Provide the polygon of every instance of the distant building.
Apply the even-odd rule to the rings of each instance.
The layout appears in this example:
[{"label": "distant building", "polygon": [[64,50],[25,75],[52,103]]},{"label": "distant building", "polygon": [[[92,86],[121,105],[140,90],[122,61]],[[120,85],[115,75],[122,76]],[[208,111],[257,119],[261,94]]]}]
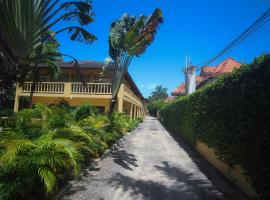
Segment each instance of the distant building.
[{"label": "distant building", "polygon": [[[218,76],[223,75],[223,74],[232,72],[234,69],[239,68],[240,68],[241,64],[241,63],[237,61],[232,58],[227,58],[227,59],[223,61],[219,64],[216,66],[206,66],[201,69],[200,74],[199,76],[196,76],[196,89],[198,89],[205,86],[206,85],[214,82],[217,80]],[[180,96],[185,95],[186,91],[186,87],[185,83],[181,83],[178,87],[173,90],[172,95],[175,96]]]},{"label": "distant building", "polygon": [[168,96],[164,101],[165,103],[169,103],[173,101],[174,101],[175,97],[176,96]]}]

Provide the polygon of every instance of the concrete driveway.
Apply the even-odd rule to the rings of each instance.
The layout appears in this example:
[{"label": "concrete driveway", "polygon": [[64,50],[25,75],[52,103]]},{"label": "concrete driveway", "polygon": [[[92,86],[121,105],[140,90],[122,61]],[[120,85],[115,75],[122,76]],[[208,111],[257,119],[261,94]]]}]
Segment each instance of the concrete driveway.
[{"label": "concrete driveway", "polygon": [[134,131],[122,140],[107,157],[100,161],[93,171],[88,170],[83,177],[79,181],[75,182],[70,190],[66,192],[62,199],[65,200],[159,200],[217,200],[221,199],[232,200],[243,200],[247,198],[225,178],[188,145],[179,139],[176,139],[170,135],[156,118],[147,117],[144,122]]}]

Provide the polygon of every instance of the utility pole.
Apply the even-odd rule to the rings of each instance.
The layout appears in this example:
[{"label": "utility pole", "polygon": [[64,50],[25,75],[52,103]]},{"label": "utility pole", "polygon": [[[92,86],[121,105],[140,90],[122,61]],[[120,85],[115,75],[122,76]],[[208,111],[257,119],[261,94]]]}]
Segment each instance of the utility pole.
[{"label": "utility pole", "polygon": [[194,92],[195,92],[196,88],[196,67],[192,65],[191,59],[189,55],[188,59],[187,56],[185,62],[186,65],[184,70],[185,76],[185,95],[188,95]]}]

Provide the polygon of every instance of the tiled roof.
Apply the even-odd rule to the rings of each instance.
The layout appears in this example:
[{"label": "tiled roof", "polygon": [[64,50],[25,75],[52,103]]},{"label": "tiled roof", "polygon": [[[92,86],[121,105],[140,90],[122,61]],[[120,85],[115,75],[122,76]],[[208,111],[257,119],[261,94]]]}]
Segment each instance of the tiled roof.
[{"label": "tiled roof", "polygon": [[213,76],[217,76],[225,73],[229,73],[233,71],[234,69],[239,68],[240,68],[241,64],[241,63],[231,58],[229,58],[225,60],[218,65],[212,75]]},{"label": "tiled roof", "polygon": [[215,71],[216,67],[210,66],[206,66],[202,68],[200,74],[200,76],[204,76],[205,77],[210,75]]},{"label": "tiled roof", "polygon": [[[214,67],[215,66],[206,66],[201,69],[200,76],[196,76],[196,83],[197,85],[203,82],[209,78],[211,77],[215,77],[223,74],[232,72],[234,69],[239,68],[240,68],[241,64],[241,63],[237,61],[232,58],[228,58],[222,62],[218,65]],[[184,94],[185,92],[185,83],[181,83],[172,93],[173,95]]]},{"label": "tiled roof", "polygon": [[177,88],[173,90],[172,94],[175,95],[180,94],[184,94],[185,92],[185,83],[181,83]]},{"label": "tiled roof", "polygon": [[[181,83],[180,86],[179,86],[174,90],[173,90],[172,94],[176,95],[180,94],[184,94],[185,92],[185,83]],[[205,78],[205,77],[200,76],[196,76],[196,84],[198,84],[206,79]]]}]

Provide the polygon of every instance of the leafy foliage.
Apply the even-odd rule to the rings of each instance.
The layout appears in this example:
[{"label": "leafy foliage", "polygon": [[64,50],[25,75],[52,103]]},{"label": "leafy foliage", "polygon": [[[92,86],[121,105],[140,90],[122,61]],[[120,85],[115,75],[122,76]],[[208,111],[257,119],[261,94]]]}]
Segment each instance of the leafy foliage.
[{"label": "leafy foliage", "polygon": [[95,116],[97,113],[98,112],[96,108],[93,106],[89,104],[83,104],[79,106],[73,111],[73,114],[76,121],[82,120],[83,119],[89,116]]},{"label": "leafy foliage", "polygon": [[222,76],[217,82],[202,89],[189,96],[180,98],[162,109],[160,113],[162,122],[172,131],[181,134],[184,138],[193,143],[197,140],[201,140],[216,150],[217,154],[222,161],[232,166],[240,165],[243,169],[245,174],[249,177],[253,186],[262,200],[270,199],[270,176],[269,172],[270,164],[270,142],[270,137],[269,133],[270,129],[269,123],[270,113],[270,89],[269,85],[270,75],[270,54],[256,58],[252,64],[243,66],[239,69],[230,74]]},{"label": "leafy foliage", "polygon": [[158,27],[163,21],[162,11],[160,9],[156,9],[149,17],[142,15],[137,18],[134,16],[129,16],[128,14],[124,14],[119,20],[114,21],[111,25],[109,37],[109,50],[110,56],[112,60],[106,65],[112,72],[112,102],[110,108],[110,113],[112,113],[116,100],[117,95],[124,76],[133,57],[142,55],[146,50],[148,46],[152,43],[157,32]]},{"label": "leafy foliage", "polygon": [[159,99],[157,100],[152,100],[148,102],[147,107],[148,111],[151,116],[155,116],[156,117],[159,110],[165,106],[167,104],[163,101],[165,100]]},{"label": "leafy foliage", "polygon": [[108,148],[128,131],[138,126],[139,120],[133,120],[130,122],[128,117],[122,114],[116,113],[112,119],[104,115],[99,115],[92,105],[86,104],[81,105],[73,110],[65,101],[56,106],[48,106],[44,104],[38,104],[32,109],[26,109],[21,111],[16,114],[16,118],[15,125],[4,129],[0,135],[0,199],[6,200],[17,199],[43,199],[52,196],[56,190],[60,187],[67,181],[74,178],[80,173],[80,169],[92,158],[97,158]]},{"label": "leafy foliage", "polygon": [[[75,1],[41,0],[20,0],[8,1],[0,0],[0,13],[6,13],[1,15],[0,16],[0,27],[6,27],[0,29],[0,48],[1,52],[0,61],[0,77],[3,83],[9,86],[18,81],[23,82],[32,70],[32,66],[40,63],[44,64],[51,65],[55,57],[61,56],[60,52],[51,51],[43,45],[51,41],[52,37],[65,31],[70,32],[70,39],[81,42],[90,43],[96,40],[96,37],[84,29],[84,26],[93,22],[93,15],[91,1]],[[68,22],[75,22],[74,24],[64,27],[60,30],[50,32],[50,30],[54,29],[58,23],[63,21]],[[78,63],[75,58],[75,67]]]},{"label": "leafy foliage", "polygon": [[148,111],[151,116],[157,116],[157,112],[163,107],[167,104],[163,101],[168,97],[167,88],[163,88],[162,85],[157,85],[155,89],[148,98],[148,102],[147,107]]},{"label": "leafy foliage", "polygon": [[162,85],[158,85],[154,88],[156,89],[151,93],[151,97],[150,95],[148,99],[149,101],[158,100],[165,100],[168,96],[167,88],[163,88]]}]

